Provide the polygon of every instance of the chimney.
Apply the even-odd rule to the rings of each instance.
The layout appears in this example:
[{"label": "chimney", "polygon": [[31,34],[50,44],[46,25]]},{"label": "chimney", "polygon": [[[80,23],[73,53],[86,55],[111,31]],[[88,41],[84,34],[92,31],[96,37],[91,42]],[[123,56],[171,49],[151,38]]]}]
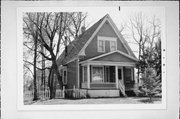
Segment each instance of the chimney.
[{"label": "chimney", "polygon": [[82,26],[81,29],[81,34],[83,34],[86,30],[85,26]]}]

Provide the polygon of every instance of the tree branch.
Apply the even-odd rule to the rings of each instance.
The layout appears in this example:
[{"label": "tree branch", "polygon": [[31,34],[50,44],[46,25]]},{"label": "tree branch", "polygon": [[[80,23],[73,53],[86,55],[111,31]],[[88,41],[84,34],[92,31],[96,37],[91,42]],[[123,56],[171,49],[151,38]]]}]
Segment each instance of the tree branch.
[{"label": "tree branch", "polygon": [[[40,68],[36,66],[37,69],[39,70],[43,70],[50,69],[50,67]],[[34,66],[34,64],[26,60],[23,60],[24,62],[29,64],[33,66]],[[25,66],[27,67],[28,66],[24,65]],[[30,69],[29,66],[28,68]],[[32,71],[31,70],[31,72],[32,72]]]}]

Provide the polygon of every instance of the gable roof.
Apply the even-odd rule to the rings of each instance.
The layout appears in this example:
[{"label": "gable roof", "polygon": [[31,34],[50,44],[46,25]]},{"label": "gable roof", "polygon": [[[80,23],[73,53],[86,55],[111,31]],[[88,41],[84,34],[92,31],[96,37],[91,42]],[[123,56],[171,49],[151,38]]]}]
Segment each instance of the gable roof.
[{"label": "gable roof", "polygon": [[105,17],[105,16],[102,18],[88,29],[75,40],[72,41],[67,47],[67,53],[69,55],[65,57],[65,52],[64,50],[60,56],[59,55],[58,61],[57,59],[58,64],[64,64],[66,63],[77,56],[79,52],[89,39],[97,28],[101,23]]},{"label": "gable roof", "polygon": [[106,15],[93,25],[77,38],[70,43],[67,47],[67,56],[65,56],[65,51],[63,51],[61,55],[59,57],[57,61],[58,65],[63,65],[67,63],[76,58],[77,58],[78,55],[82,55],[84,54],[83,52],[84,50],[82,49],[85,49],[90,41],[91,41],[92,38],[97,32],[105,22],[106,20],[110,20],[109,21],[113,27],[116,33],[121,41],[125,46],[125,47],[127,50],[129,54],[127,54],[135,58],[136,58],[134,54],[130,48],[127,43],[124,39],[114,23],[113,22],[109,15],[108,14]]},{"label": "gable roof", "polygon": [[111,55],[115,53],[117,53],[123,56],[136,62],[137,61],[139,61],[137,59],[121,51],[117,50],[113,51],[112,51],[98,56],[91,58],[85,61],[90,61],[94,60],[105,57]]}]

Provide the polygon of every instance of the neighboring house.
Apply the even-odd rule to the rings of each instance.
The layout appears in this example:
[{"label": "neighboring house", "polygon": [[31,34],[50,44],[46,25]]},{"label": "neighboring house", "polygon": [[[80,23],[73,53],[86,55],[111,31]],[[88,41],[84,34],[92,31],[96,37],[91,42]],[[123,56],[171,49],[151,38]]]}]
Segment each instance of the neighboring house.
[{"label": "neighboring house", "polygon": [[93,25],[88,29],[86,30],[83,28],[82,34],[78,38],[73,41],[67,46],[65,51],[61,54],[57,61],[60,69],[64,84],[66,89],[73,89],[73,87],[86,90],[88,97],[115,97],[120,96],[120,92],[125,95],[125,91],[133,91],[135,82],[135,76],[134,69],[136,64],[138,60],[137,59],[130,48],[125,40],[108,14],[101,19]]}]

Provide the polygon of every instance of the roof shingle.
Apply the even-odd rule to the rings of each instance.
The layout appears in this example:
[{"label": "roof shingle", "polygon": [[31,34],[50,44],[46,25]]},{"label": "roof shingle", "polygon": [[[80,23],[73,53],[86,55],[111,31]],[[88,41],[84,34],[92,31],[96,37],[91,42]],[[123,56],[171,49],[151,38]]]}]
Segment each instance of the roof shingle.
[{"label": "roof shingle", "polygon": [[82,34],[78,36],[78,38],[74,40],[70,43],[69,44],[67,47],[67,56],[65,56],[65,51],[63,51],[61,55],[59,57],[57,61],[58,65],[62,65],[60,64],[64,65],[65,64],[72,59],[76,57],[82,48],[86,43],[98,27],[106,16],[106,15],[102,18],[88,29]]},{"label": "roof shingle", "polygon": [[[76,58],[80,51],[90,38],[96,30],[98,27],[106,17],[110,17],[109,16],[107,13],[105,16],[98,21],[88,29],[82,34],[80,35],[67,46],[67,54],[65,57],[65,51],[63,51],[61,55],[59,57],[57,61],[58,65],[64,65],[74,58]],[[129,55],[137,59],[136,57],[129,46],[128,47],[128,43],[125,40],[122,35],[119,36],[122,38],[120,38],[124,43],[124,44],[127,48],[128,52],[129,50]],[[113,22],[112,19],[111,21]],[[120,31],[119,33],[121,34]]]}]

